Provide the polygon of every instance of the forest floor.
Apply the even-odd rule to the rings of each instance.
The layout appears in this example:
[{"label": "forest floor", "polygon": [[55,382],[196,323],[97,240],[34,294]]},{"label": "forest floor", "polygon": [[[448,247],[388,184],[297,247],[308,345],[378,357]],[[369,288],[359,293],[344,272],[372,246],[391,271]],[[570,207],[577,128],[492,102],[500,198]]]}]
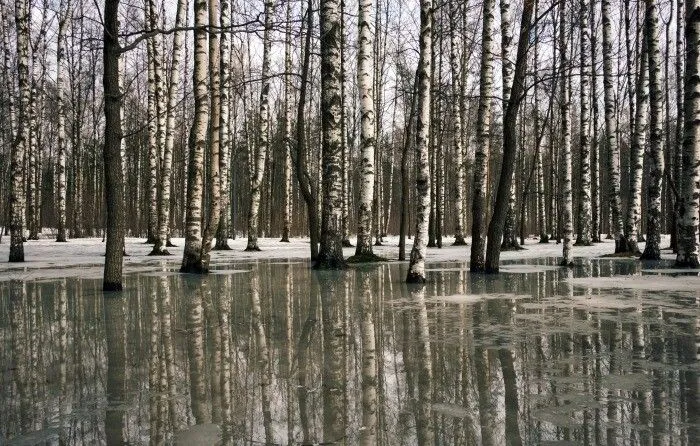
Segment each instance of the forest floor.
[{"label": "forest floor", "polygon": [[[9,237],[4,237],[0,246],[0,280],[23,279],[48,279],[66,276],[66,269],[70,269],[70,276],[101,278],[104,259],[104,243],[101,238],[72,239],[65,243],[56,243],[48,232],[43,239],[25,242],[25,263],[7,263],[9,247]],[[259,238],[260,252],[245,252],[246,238],[240,237],[235,240],[229,240],[231,251],[212,251],[212,265],[252,261],[260,259],[296,260],[308,263],[310,255],[308,238],[293,238],[290,243],[281,243],[278,238]],[[169,248],[172,256],[162,257],[148,256],[153,246],[144,243],[143,238],[126,238],[125,273],[177,268],[181,262],[184,243],[182,237],[171,240],[177,247]],[[517,251],[505,251],[500,255],[503,262],[531,259],[561,257],[562,245],[554,242],[541,244],[535,239],[526,239],[525,249]],[[452,238],[446,238],[443,248],[428,248],[427,263],[452,262],[467,262],[470,254],[470,246],[451,246]],[[614,253],[614,241],[605,240],[601,243],[585,247],[574,246],[574,257],[595,258]],[[375,253],[390,260],[398,259],[398,236],[388,236],[382,246],[375,247]],[[672,260],[676,257],[668,249],[662,252],[663,260]],[[354,254],[354,248],[344,248],[345,258]],[[669,236],[662,236],[662,246],[669,246]],[[407,256],[412,245],[412,239],[407,241]]]}]

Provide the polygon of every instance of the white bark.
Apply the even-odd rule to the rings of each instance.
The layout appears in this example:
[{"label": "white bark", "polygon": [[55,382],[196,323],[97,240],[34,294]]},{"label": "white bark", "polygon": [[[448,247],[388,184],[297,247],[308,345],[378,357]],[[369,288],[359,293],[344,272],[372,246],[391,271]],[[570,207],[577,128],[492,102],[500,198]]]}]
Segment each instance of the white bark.
[{"label": "white bark", "polygon": [[292,50],[291,46],[292,32],[291,22],[292,12],[291,0],[286,2],[286,19],[285,44],[285,53],[284,96],[284,179],[284,203],[283,230],[282,241],[287,242],[289,239],[291,226],[292,204],[292,142],[292,90],[293,86],[291,81],[292,61]]},{"label": "white bark", "polygon": [[263,56],[261,77],[262,81],[260,96],[258,123],[258,138],[251,166],[250,193],[250,198],[248,220],[248,240],[246,251],[259,251],[258,241],[258,235],[261,193],[262,182],[269,145],[269,121],[270,57],[272,24],[273,0],[265,0],[265,27],[263,37]]},{"label": "white bark", "polygon": [[685,93],[685,136],[683,144],[683,159],[680,212],[679,217],[679,243],[676,264],[680,266],[699,267],[698,259],[698,213],[700,205],[700,0],[689,0],[686,5],[686,16],[685,30],[686,44]]},{"label": "white bark", "polygon": [[[160,178],[160,199],[159,206],[157,236],[152,255],[170,255],[166,248],[169,234],[170,203],[173,153],[175,138],[175,109],[177,105],[177,93],[180,82],[180,65],[185,34],[185,31],[175,31],[173,39],[172,54],[167,95],[166,115],[164,135],[163,159]],[[175,24],[176,28],[182,27],[185,23],[188,0],[178,0]]]},{"label": "white bark", "polygon": [[56,178],[57,236],[57,242],[66,242],[66,202],[67,198],[66,177],[67,140],[66,131],[66,75],[65,62],[66,50],[66,36],[69,29],[71,18],[71,0],[61,0],[58,13],[58,25],[56,55],[56,79],[57,101],[57,147]]},{"label": "white bark", "polygon": [[430,80],[432,53],[432,21],[433,7],[432,0],[421,0],[419,49],[420,53],[417,76],[418,86],[418,97],[416,143],[416,216],[416,227],[413,247],[411,251],[407,282],[412,283],[425,283],[425,259],[427,252],[428,229],[431,198],[430,193],[430,185],[431,181],[429,160],[430,128],[431,78]]},{"label": "white bark", "polygon": [[573,228],[572,189],[572,167],[570,111],[571,106],[570,89],[570,70],[567,44],[566,9],[566,2],[560,2],[559,7],[560,14],[559,27],[559,58],[561,79],[560,80],[560,104],[562,140],[560,173],[561,177],[562,196],[563,254],[562,265],[572,265]]},{"label": "white bark", "polygon": [[30,72],[29,68],[30,52],[29,44],[30,36],[30,12],[28,0],[15,0],[16,39],[17,49],[17,64],[19,95],[18,126],[11,161],[12,186],[10,200],[11,211],[10,222],[10,228],[11,236],[9,262],[24,262],[23,229],[25,206],[24,183],[25,179],[24,164],[25,153],[29,143],[30,130],[28,124],[28,113],[30,104]]},{"label": "white bark", "polygon": [[589,0],[581,0],[579,15],[580,43],[580,64],[581,68],[580,79],[580,196],[577,219],[579,231],[578,231],[576,244],[586,246],[591,244],[591,186],[590,161],[591,139],[590,104],[590,79],[591,73],[590,54],[589,5]]},{"label": "white bark", "polygon": [[191,272],[199,270],[199,261],[202,244],[201,228],[202,206],[204,155],[207,143],[208,108],[207,104],[208,88],[207,70],[208,66],[207,31],[203,28],[207,25],[207,0],[194,0],[194,23],[195,27],[194,36],[194,68],[193,72],[194,94],[194,121],[191,132],[189,152],[187,188],[187,209],[185,235],[185,244],[181,272]]},{"label": "white bark", "polygon": [[645,23],[646,33],[646,42],[648,47],[649,85],[650,117],[650,134],[648,163],[650,176],[647,188],[647,213],[646,226],[647,232],[645,249],[641,259],[657,260],[661,259],[660,250],[660,240],[662,227],[661,214],[661,186],[664,169],[663,140],[663,98],[661,78],[661,52],[659,42],[659,6],[655,0],[646,0],[646,19]]},{"label": "white bark", "polygon": [[481,58],[479,104],[477,113],[476,134],[477,143],[474,162],[474,179],[472,211],[472,242],[470,260],[470,271],[475,272],[484,271],[485,262],[485,245],[487,204],[486,199],[488,185],[487,181],[490,144],[490,127],[493,80],[493,42],[494,0],[484,0],[483,5],[482,51]]},{"label": "white bark", "polygon": [[[220,105],[219,155],[220,185],[220,215],[216,237],[216,249],[229,249],[228,245],[230,189],[230,170],[232,139],[229,131],[230,127],[230,110],[232,77],[231,72],[231,36],[227,31],[220,35]],[[221,9],[220,20],[221,26],[224,30],[231,26],[231,2],[227,0],[221,0],[220,11]]]},{"label": "white bark", "polygon": [[615,88],[613,68],[613,61],[614,55],[612,46],[613,38],[612,31],[611,0],[602,0],[601,10],[603,29],[603,40],[602,44],[604,89],[605,119],[605,132],[608,142],[609,158],[608,162],[609,174],[609,195],[611,215],[611,231],[616,243],[616,252],[620,251],[620,242],[623,235],[622,227],[620,185],[620,172],[619,149],[616,130],[615,115]]},{"label": "white bark", "polygon": [[321,113],[322,135],[322,178],[323,190],[321,210],[322,216],[321,221],[320,244],[319,254],[315,267],[322,269],[343,267],[345,263],[342,250],[342,162],[341,105],[340,46],[340,5],[338,0],[322,0],[320,6],[321,52]]},{"label": "white bark", "polygon": [[[451,111],[453,122],[453,131],[454,161],[456,170],[454,202],[455,202],[455,245],[462,245],[466,244],[464,237],[464,229],[463,224],[465,192],[465,166],[463,158],[463,154],[464,150],[461,137],[462,131],[462,119],[460,107],[461,103],[459,99],[462,91],[464,87],[460,85],[460,75],[459,58],[457,44],[458,34],[457,25],[459,17],[459,6],[457,0],[451,0],[450,5],[450,62],[452,81],[452,90]],[[438,159],[438,169],[442,170],[443,166]]]},{"label": "white bark", "polygon": [[373,50],[374,44],[373,13],[374,15],[373,0],[358,0],[358,57],[357,78],[360,101],[360,120],[361,174],[356,253],[357,256],[372,256],[372,204],[375,192],[375,137],[376,129],[374,103],[374,65]]},{"label": "white bark", "polygon": [[640,55],[640,68],[636,91],[636,112],[635,125],[630,153],[630,185],[627,214],[625,222],[622,251],[638,254],[637,236],[641,222],[642,200],[642,183],[644,154],[646,143],[646,136],[648,120],[649,86],[648,69],[648,50],[645,42]]}]

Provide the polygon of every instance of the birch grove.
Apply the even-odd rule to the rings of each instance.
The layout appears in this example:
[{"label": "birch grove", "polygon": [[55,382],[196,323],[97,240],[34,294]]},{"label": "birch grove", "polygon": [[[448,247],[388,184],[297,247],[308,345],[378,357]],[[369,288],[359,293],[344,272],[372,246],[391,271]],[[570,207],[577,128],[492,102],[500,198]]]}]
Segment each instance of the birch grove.
[{"label": "birch grove", "polygon": [[[531,2],[508,0],[431,5],[430,37],[420,33],[418,12],[394,0],[358,1],[356,16],[345,1],[303,2],[259,0],[239,7],[228,1],[195,3],[179,0],[171,10],[160,0],[147,0],[140,7],[120,3],[117,13],[135,20],[122,22],[118,38],[123,218],[124,236],[147,239],[155,256],[172,254],[182,237],[182,271],[206,273],[212,250],[232,251],[241,234],[251,255],[280,241],[293,244],[296,237],[309,237],[310,255],[318,267],[344,268],[346,256],[359,263],[393,258],[391,236],[399,235],[398,258],[409,259],[406,238],[412,238],[415,280],[425,279],[424,264],[433,249],[448,253],[445,238],[454,237],[453,250],[469,244],[469,268],[474,272],[497,272],[501,251],[553,238],[563,243],[560,263],[571,265],[579,251],[600,242],[601,231],[613,235],[617,256],[660,259],[667,236],[679,260],[692,251],[693,197],[696,170],[690,144],[686,66],[693,54],[686,28],[691,8],[682,0],[666,4],[580,0],[566,5],[543,0],[534,5],[518,108],[507,115],[515,82],[519,23],[514,18]],[[103,53],[90,42],[102,40],[104,29],[85,0],[61,0],[53,11],[41,2],[31,7],[20,1],[2,5],[2,58],[0,106],[7,119],[0,127],[0,224],[10,236],[9,260],[22,261],[24,252],[49,234],[58,241],[112,235],[117,224],[109,183],[116,181],[102,154],[107,138]],[[507,185],[507,208],[501,230],[499,193]],[[429,64],[429,96],[421,88],[422,62]],[[421,59],[420,41],[410,37],[429,37],[428,61]],[[487,248],[490,237],[499,238],[500,248]],[[512,168],[510,180],[501,177]]]}]

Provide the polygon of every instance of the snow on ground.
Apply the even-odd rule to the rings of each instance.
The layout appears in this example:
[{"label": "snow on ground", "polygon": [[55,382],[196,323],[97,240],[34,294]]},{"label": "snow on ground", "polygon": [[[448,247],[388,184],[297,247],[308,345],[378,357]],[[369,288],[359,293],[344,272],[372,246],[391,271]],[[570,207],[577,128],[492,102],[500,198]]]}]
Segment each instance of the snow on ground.
[{"label": "snow on ground", "polygon": [[[9,249],[9,237],[4,237],[0,249],[0,280],[9,280],[15,278],[47,278],[65,277],[65,270],[70,268],[70,275],[101,278],[105,246],[101,238],[72,239],[65,243],[56,243],[49,233],[43,239],[25,242],[25,263],[8,263]],[[278,238],[259,238],[260,252],[245,252],[246,239],[240,237],[229,241],[232,251],[212,251],[212,265],[218,265],[267,259],[292,260],[308,263],[310,255],[308,238],[293,238],[290,243],[281,243]],[[184,241],[181,237],[172,240],[176,247],[169,249],[172,255],[167,257],[150,257],[151,245],[145,244],[143,238],[126,238],[125,273],[177,269],[182,259]],[[505,262],[514,260],[561,257],[562,245],[554,243],[540,244],[535,239],[527,239],[524,250],[503,252],[500,259]],[[470,246],[451,246],[452,239],[447,238],[443,248],[428,248],[427,263],[452,262],[469,262]],[[574,257],[596,258],[614,252],[614,241],[606,240],[602,243],[587,247],[574,247]],[[398,259],[398,235],[385,238],[384,246],[375,247],[375,253],[391,260]],[[344,248],[346,258],[354,254],[354,248]],[[667,250],[663,254],[664,259],[674,259],[673,255]],[[668,246],[668,236],[662,238],[662,246]],[[410,238],[407,242],[407,255],[413,242]]]}]

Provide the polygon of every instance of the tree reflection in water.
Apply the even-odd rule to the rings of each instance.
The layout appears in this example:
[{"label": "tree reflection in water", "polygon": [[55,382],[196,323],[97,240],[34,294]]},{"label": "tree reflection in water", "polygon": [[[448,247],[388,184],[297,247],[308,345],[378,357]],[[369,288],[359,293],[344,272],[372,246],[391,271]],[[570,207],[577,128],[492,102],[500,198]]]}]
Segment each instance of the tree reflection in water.
[{"label": "tree reflection in water", "polygon": [[124,293],[104,296],[97,280],[73,278],[0,282],[0,406],[0,423],[4,439],[28,443],[162,443],[237,444],[243,442],[357,444],[537,444],[550,441],[583,444],[690,444],[700,437],[700,412],[698,396],[699,291],[667,293],[572,286],[567,277],[640,274],[638,263],[612,259],[584,261],[573,270],[547,269],[549,260],[533,261],[534,266],[497,276],[471,276],[461,264],[429,265],[429,284],[410,288],[398,281],[406,275],[402,264],[386,264],[335,272],[312,271],[302,262],[240,264],[203,278],[164,272],[128,275]]}]

